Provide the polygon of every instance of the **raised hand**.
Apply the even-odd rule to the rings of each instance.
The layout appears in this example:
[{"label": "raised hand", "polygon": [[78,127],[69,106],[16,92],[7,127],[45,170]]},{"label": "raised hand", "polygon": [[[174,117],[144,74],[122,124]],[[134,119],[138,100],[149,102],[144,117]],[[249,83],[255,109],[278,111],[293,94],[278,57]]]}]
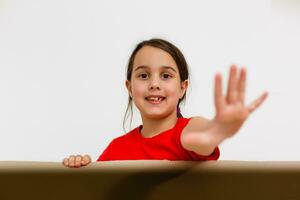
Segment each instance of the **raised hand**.
[{"label": "raised hand", "polygon": [[87,155],[81,156],[83,155],[78,155],[74,156],[74,155],[69,156],[69,158],[64,158],[63,163],[64,166],[72,168],[78,168],[84,166],[85,166],[91,163],[91,158],[90,156],[86,154]]},{"label": "raised hand", "polygon": [[219,130],[219,134],[223,134],[224,138],[230,137],[234,135],[240,128],[249,115],[261,105],[269,93],[265,92],[259,97],[255,100],[249,105],[245,105],[245,99],[246,77],[246,69],[242,67],[239,74],[236,65],[232,65],[230,69],[230,73],[228,81],[227,95],[224,97],[222,90],[222,76],[218,73],[215,77],[215,103],[216,113],[215,117],[213,121],[214,126]]}]

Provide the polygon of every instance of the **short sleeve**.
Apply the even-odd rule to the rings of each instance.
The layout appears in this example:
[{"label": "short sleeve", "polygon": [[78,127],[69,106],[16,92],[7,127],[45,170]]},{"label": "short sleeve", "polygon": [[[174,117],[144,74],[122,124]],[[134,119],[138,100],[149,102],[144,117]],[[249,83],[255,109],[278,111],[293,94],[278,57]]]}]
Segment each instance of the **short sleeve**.
[{"label": "short sleeve", "polygon": [[195,153],[197,152],[191,151],[186,150],[186,151],[193,159],[194,160],[198,161],[199,159],[199,161],[202,160],[218,160],[218,159],[220,155],[220,151],[218,146],[217,146],[212,153],[212,154],[206,156]]},{"label": "short sleeve", "polygon": [[106,161],[111,160],[111,154],[113,143],[114,140],[110,142],[110,143],[102,153],[97,160],[97,162],[102,161]]},{"label": "short sleeve", "polygon": [[188,121],[185,121],[180,129],[179,128],[175,135],[175,139],[178,146],[183,154],[184,159],[191,160],[199,161],[212,160],[218,160],[218,159],[220,155],[220,151],[218,146],[216,146],[213,152],[209,155],[205,156],[206,155],[201,155],[193,151],[188,150],[183,147],[181,143],[181,139],[182,129],[186,126],[189,121],[189,118]]}]

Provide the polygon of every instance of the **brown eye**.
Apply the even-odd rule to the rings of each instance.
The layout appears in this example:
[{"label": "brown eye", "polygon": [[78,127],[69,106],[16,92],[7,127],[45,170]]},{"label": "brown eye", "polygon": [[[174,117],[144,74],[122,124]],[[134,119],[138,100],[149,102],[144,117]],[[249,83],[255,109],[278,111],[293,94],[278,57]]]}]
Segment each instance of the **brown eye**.
[{"label": "brown eye", "polygon": [[172,77],[170,75],[165,73],[164,75],[163,73],[163,78],[167,78]]},{"label": "brown eye", "polygon": [[144,74],[140,74],[139,77],[141,77],[143,79],[147,77],[147,74],[143,73]]}]

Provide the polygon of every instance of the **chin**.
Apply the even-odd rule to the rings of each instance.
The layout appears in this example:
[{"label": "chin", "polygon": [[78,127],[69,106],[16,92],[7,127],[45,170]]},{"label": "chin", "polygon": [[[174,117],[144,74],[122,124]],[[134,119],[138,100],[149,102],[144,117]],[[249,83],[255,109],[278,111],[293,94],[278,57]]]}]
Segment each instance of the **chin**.
[{"label": "chin", "polygon": [[166,114],[159,112],[161,113],[153,112],[148,113],[150,112],[142,114],[148,118],[155,118],[164,116]]},{"label": "chin", "polygon": [[159,119],[164,118],[170,115],[172,112],[145,112],[144,111],[143,116],[150,119]]}]

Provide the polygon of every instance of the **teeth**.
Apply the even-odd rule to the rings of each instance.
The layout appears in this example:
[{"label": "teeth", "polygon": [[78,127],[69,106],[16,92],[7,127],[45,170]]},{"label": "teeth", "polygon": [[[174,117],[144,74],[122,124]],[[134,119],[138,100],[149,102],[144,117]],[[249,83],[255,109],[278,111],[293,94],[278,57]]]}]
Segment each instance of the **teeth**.
[{"label": "teeth", "polygon": [[156,97],[150,97],[152,98],[147,98],[148,100],[153,101],[160,101],[164,98]]},{"label": "teeth", "polygon": [[160,99],[156,97],[157,98],[150,98],[150,100],[158,101]]}]

